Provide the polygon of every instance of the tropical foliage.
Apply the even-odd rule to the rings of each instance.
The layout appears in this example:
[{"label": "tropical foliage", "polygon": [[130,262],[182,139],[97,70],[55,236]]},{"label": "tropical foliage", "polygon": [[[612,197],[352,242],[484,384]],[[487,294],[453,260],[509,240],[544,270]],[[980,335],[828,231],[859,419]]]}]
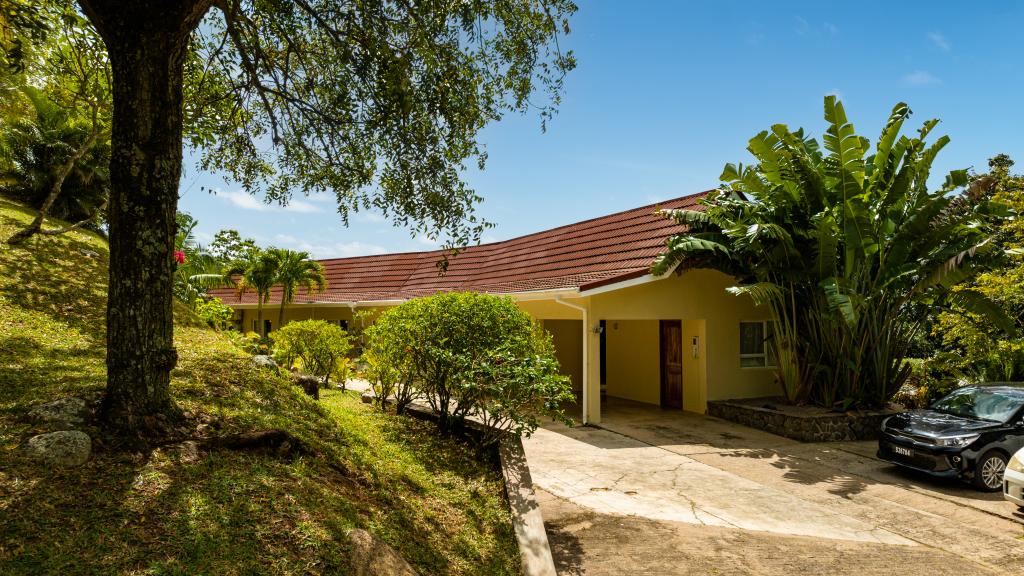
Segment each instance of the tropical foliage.
[{"label": "tropical foliage", "polygon": [[[940,362],[950,376],[967,380],[1010,381],[1024,381],[1024,341],[1019,334],[1009,336],[988,323],[985,318],[970,311],[956,308],[939,315],[933,331],[948,352],[936,354],[931,363]],[[996,302],[1011,315],[1019,328],[1024,322],[1024,247],[1024,221],[1014,218],[1004,222],[994,242],[1000,249],[997,253],[1003,256],[993,269],[984,271],[971,281],[957,286],[956,290],[977,291]],[[971,186],[980,194],[1008,205],[1018,214],[1024,212],[1024,176],[1009,173],[1014,163],[1008,156],[1001,154],[990,159],[988,173],[973,177]]]},{"label": "tropical foliage", "polygon": [[276,269],[275,284],[280,285],[282,294],[278,318],[278,326],[284,326],[284,314],[286,306],[293,303],[297,289],[304,289],[308,295],[314,292],[322,292],[326,289],[327,283],[322,266],[310,257],[308,252],[277,248],[269,248],[266,253],[273,263]]},{"label": "tropical foliage", "polygon": [[175,251],[178,262],[175,271],[173,292],[175,297],[195,311],[204,298],[207,290],[224,285],[223,271],[224,263],[206,250],[196,240],[194,234],[198,222],[188,213],[180,212],[176,216],[177,230],[175,242]]},{"label": "tropical foliage", "polygon": [[972,191],[966,170],[953,170],[936,190],[927,189],[932,163],[949,138],[926,139],[939,121],[929,119],[912,137],[900,133],[911,112],[907,104],[896,104],[872,151],[869,139],[857,135],[837,97],[827,96],[824,108],[828,128],[821,143],[799,131],[778,124],[750,139],[748,149],[757,162],[750,166],[728,164],[722,173],[723,186],[704,200],[702,210],[673,211],[669,215],[690,228],[672,239],[654,267],[657,272],[696,266],[715,268],[734,277],[738,284],[729,290],[770,308],[777,320],[767,338],[777,357],[779,380],[787,399],[830,407],[879,406],[888,401],[910,373],[903,360],[927,316],[953,306],[979,314],[1006,332],[1015,326],[985,294],[973,289],[950,290],[979,271],[979,264],[998,251],[993,237],[1008,209]]},{"label": "tropical foliage", "polygon": [[[87,22],[67,3],[48,3],[37,11],[38,23],[46,28],[29,54],[22,54],[19,60],[24,67],[24,74],[10,77],[12,84],[3,87],[5,101],[23,102],[23,106],[5,105],[0,110],[0,149],[5,157],[0,181],[4,194],[38,207],[38,214],[31,224],[10,238],[10,243],[21,243],[36,234],[58,235],[81,225],[100,230],[97,220],[105,208],[110,191],[109,163],[110,159],[111,83],[103,43]],[[44,229],[45,219],[51,216],[76,221],[76,225],[55,229]]]},{"label": "tropical foliage", "polygon": [[346,356],[352,347],[347,333],[337,325],[321,320],[302,320],[288,323],[273,333],[274,343],[274,356],[281,366],[287,369],[298,367],[321,380],[325,386],[332,378],[343,385],[347,379],[349,360]]},{"label": "tropical foliage", "polygon": [[257,319],[260,336],[267,337],[263,319],[263,307],[269,299],[271,290],[277,279],[277,261],[264,251],[258,250],[247,253],[244,258],[229,263],[223,270],[223,278],[225,282],[234,286],[239,299],[245,294],[251,291],[257,295]]},{"label": "tropical foliage", "polygon": [[447,293],[412,300],[383,313],[367,331],[368,344],[365,354],[382,392],[393,386],[405,391],[412,389],[429,404],[438,416],[439,430],[448,432],[459,428],[468,416],[480,418],[497,429],[483,438],[484,444],[493,442],[506,432],[529,435],[538,427],[540,415],[565,419],[561,404],[574,399],[568,378],[559,374],[550,335],[541,328],[509,298],[475,293]]},{"label": "tropical foliage", "polygon": [[208,324],[212,328],[219,330],[227,329],[230,325],[234,312],[232,308],[224,303],[218,298],[210,298],[206,300],[201,300],[196,304],[195,311],[197,316]]}]

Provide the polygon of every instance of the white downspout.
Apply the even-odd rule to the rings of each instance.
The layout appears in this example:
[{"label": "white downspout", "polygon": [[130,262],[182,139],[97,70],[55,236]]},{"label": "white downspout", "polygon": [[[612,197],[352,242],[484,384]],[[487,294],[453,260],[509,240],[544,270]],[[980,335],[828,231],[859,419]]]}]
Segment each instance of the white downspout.
[{"label": "white downspout", "polygon": [[588,310],[586,307],[564,301],[561,296],[557,296],[554,301],[559,304],[578,310],[582,313],[582,365],[582,420],[583,424],[587,424],[589,419],[589,407],[588,403],[589,373],[588,353],[589,347]]}]

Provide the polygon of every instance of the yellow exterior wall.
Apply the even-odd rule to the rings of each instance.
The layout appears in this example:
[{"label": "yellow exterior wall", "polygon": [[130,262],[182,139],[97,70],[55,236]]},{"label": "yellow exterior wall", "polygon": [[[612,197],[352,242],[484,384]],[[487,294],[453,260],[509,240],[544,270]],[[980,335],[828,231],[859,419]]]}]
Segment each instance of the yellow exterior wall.
[{"label": "yellow exterior wall", "polygon": [[[284,320],[285,324],[292,321],[315,319],[330,320],[335,321],[343,319],[352,322],[352,309],[347,306],[317,306],[301,305],[286,306]],[[252,331],[252,322],[257,319],[257,311],[254,307],[241,310],[243,317],[242,324],[244,332]],[[277,330],[280,326],[278,325],[279,307],[275,306],[265,306],[263,312],[263,320],[270,320],[272,324],[272,330]],[[381,311],[386,308],[358,307],[358,311],[372,310]],[[230,305],[230,301],[225,303]]]},{"label": "yellow exterior wall", "polygon": [[[600,422],[600,369],[598,323],[603,319],[607,321],[607,346],[608,394],[654,404],[660,403],[660,381],[659,320],[681,320],[683,325],[684,410],[704,413],[708,400],[776,395],[778,391],[773,370],[764,368],[741,368],[739,364],[739,325],[740,321],[768,319],[769,310],[756,308],[748,298],[733,296],[724,290],[735,283],[726,275],[711,270],[692,270],[679,275],[585,297],[567,298],[563,301],[586,308],[586,354],[587,406],[590,422]],[[582,332],[583,312],[555,301],[554,295],[544,299],[532,296],[517,302],[522,309],[545,323],[556,339],[563,368],[578,387],[584,379],[583,371],[569,371],[565,367],[581,365],[583,361],[582,338],[569,335]],[[311,318],[352,320],[351,309],[346,306],[322,306],[296,305],[286,309],[286,321]],[[256,315],[255,309],[245,309],[243,327],[248,332]],[[277,326],[277,307],[267,306],[263,314]],[[692,357],[691,342],[695,335],[699,340],[698,358]],[[619,331],[612,327],[617,320]]]},{"label": "yellow exterior wall", "polygon": [[626,320],[606,319],[606,391],[608,395],[653,404],[660,404],[660,329],[658,320]]},{"label": "yellow exterior wall", "polygon": [[[557,302],[552,299],[545,300],[528,300],[518,301],[517,305],[536,319],[547,320],[581,320],[581,312],[575,309]],[[566,299],[566,301],[576,304],[580,304],[580,299]]]},{"label": "yellow exterior wall", "polygon": [[[702,413],[706,411],[707,394],[707,376],[705,320],[685,320],[682,322],[683,338],[683,409],[687,411]],[[692,342],[695,336],[698,340],[697,352],[695,357]]]},{"label": "yellow exterior wall", "polygon": [[560,372],[564,375],[569,376],[572,381],[573,389],[579,394],[582,390],[582,374],[583,370],[582,361],[582,322],[578,320],[543,320],[543,326],[552,336],[554,345],[556,349],[556,357],[560,365]]},{"label": "yellow exterior wall", "polygon": [[[684,321],[684,408],[703,413],[708,400],[764,396],[777,394],[773,370],[763,368],[741,368],[739,364],[739,325],[740,321],[770,318],[769,310],[756,308],[749,298],[733,296],[724,290],[735,283],[726,275],[710,270],[691,270],[665,279],[589,296],[589,315],[591,324],[602,320],[623,319],[642,320],[679,319]],[[699,335],[702,361],[694,363],[689,348],[692,335]],[[701,379],[698,388],[706,390],[704,398],[689,388],[695,376]],[[590,378],[597,378],[599,365],[591,365]],[[702,325],[686,321],[704,321]]]}]

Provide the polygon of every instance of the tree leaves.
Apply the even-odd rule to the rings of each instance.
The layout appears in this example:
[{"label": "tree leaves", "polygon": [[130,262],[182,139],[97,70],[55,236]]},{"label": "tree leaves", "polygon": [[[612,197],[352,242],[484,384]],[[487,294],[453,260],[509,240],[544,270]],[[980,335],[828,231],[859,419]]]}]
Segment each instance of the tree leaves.
[{"label": "tree leaves", "polygon": [[927,182],[934,159],[949,140],[944,135],[930,144],[925,141],[938,122],[929,119],[913,138],[899,134],[911,112],[905,103],[895,105],[881,132],[874,154],[864,159],[871,142],[857,134],[838,98],[826,96],[824,106],[827,127],[821,149],[816,141],[779,123],[751,138],[747,146],[757,163],[750,165],[728,164],[723,171],[724,191],[744,192],[751,196],[714,194],[703,202],[705,216],[682,216],[690,230],[671,239],[654,269],[664,271],[677,264],[711,267],[733,276],[739,284],[728,290],[770,308],[793,347],[791,362],[778,374],[791,398],[805,397],[831,407],[836,402],[882,405],[907,375],[901,364],[912,337],[927,314],[937,312],[947,299],[1005,324],[994,305],[971,293],[953,297],[952,286],[977,274],[977,265],[990,256],[993,228],[1008,214],[976,193],[966,194],[970,179],[964,170],[951,171],[942,189],[929,193]]}]

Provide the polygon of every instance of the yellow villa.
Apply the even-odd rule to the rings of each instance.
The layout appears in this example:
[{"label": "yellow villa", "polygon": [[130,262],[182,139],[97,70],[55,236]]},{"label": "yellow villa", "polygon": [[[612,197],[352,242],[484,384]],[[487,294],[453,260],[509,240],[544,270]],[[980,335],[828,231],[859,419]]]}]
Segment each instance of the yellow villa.
[{"label": "yellow villa", "polygon": [[[346,328],[356,310],[388,308],[414,297],[445,291],[473,291],[510,296],[552,334],[563,372],[570,376],[582,402],[583,421],[599,424],[603,395],[704,414],[708,401],[775,395],[778,391],[772,368],[774,362],[764,342],[770,312],[754,306],[748,298],[731,295],[725,290],[734,280],[718,272],[694,268],[655,277],[649,268],[669,237],[683,228],[657,213],[658,209],[696,208],[703,192],[500,242],[470,247],[450,258],[447,273],[438,275],[442,250],[321,260],[330,286],[323,294],[298,294],[294,303],[286,307],[284,321],[316,318],[336,322]],[[235,309],[238,327],[256,331],[256,295],[248,293],[239,300],[229,289],[214,292]],[[275,289],[264,311],[266,328],[275,329],[281,294]]]}]

